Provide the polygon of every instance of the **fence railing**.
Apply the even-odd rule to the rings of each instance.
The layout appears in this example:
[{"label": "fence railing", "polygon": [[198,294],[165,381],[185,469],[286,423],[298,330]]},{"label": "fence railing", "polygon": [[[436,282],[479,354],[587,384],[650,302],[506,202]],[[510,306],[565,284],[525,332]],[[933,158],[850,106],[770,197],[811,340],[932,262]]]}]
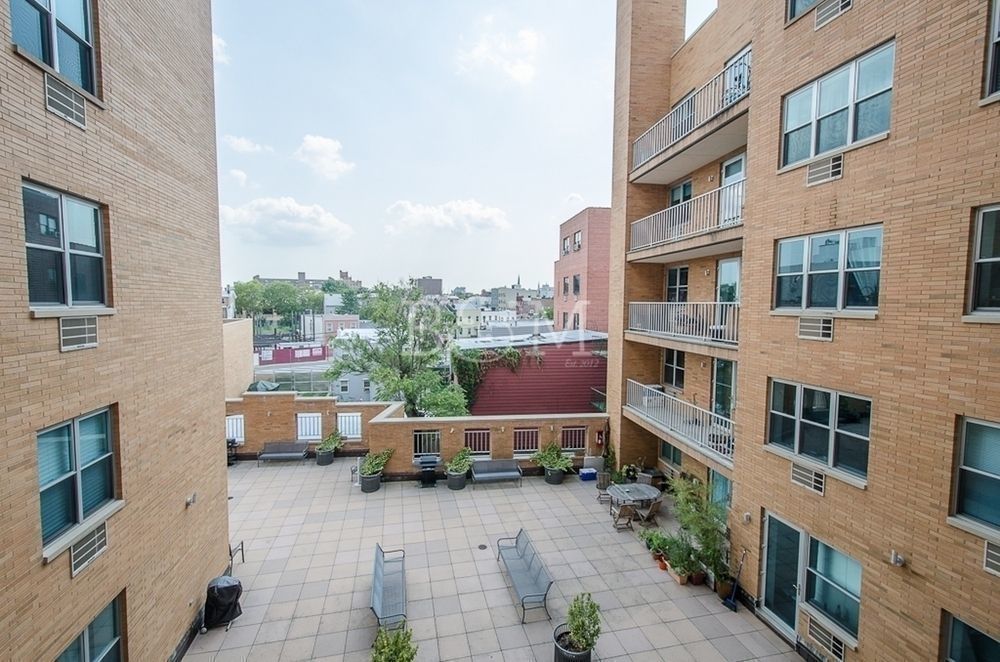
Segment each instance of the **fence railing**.
[{"label": "fence railing", "polygon": [[729,465],[732,461],[734,443],[733,422],[729,419],[691,404],[657,389],[629,379],[627,383],[627,407],[641,414],[683,442]]},{"label": "fence railing", "polygon": [[439,430],[415,430],[413,433],[413,456],[415,459],[427,455],[440,455],[441,439],[441,434]]},{"label": "fence railing", "polygon": [[464,431],[464,445],[469,448],[473,456],[484,456],[489,459],[491,452],[491,433],[489,429],[468,429]]},{"label": "fence railing", "polygon": [[680,303],[638,302],[629,304],[629,330],[658,335],[669,336],[699,342],[710,342],[738,345],[739,335],[739,302],[688,302]]},{"label": "fence railing", "polygon": [[748,94],[751,86],[751,50],[729,64],[700,88],[679,103],[666,115],[635,140],[633,144],[633,170],[639,167],[713,118]]},{"label": "fence railing", "polygon": [[358,439],[362,438],[362,417],[361,413],[337,413],[337,429],[345,439]]},{"label": "fence railing", "polygon": [[226,416],[226,439],[232,439],[241,445],[245,440],[245,429],[244,416],[240,414]]},{"label": "fence railing", "polygon": [[587,427],[584,426],[580,427],[565,427],[561,428],[561,448],[564,452],[569,451],[574,452],[584,450],[586,446]]},{"label": "fence railing", "polygon": [[513,452],[515,456],[530,456],[539,450],[539,428],[515,428],[513,436]]},{"label": "fence railing", "polygon": [[741,180],[713,190],[635,221],[631,225],[630,250],[636,250],[671,242],[741,224],[743,220],[743,212],[745,180]]},{"label": "fence railing", "polygon": [[322,439],[322,413],[299,413],[297,416],[297,439],[301,441],[312,441]]}]

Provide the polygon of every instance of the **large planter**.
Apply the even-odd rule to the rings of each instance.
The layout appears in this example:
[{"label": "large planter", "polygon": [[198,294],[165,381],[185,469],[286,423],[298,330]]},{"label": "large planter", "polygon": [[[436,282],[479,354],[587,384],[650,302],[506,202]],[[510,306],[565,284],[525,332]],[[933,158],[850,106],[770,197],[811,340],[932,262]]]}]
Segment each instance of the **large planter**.
[{"label": "large planter", "polygon": [[691,574],[690,579],[690,583],[693,585],[704,585],[707,576],[704,571],[698,571]]},{"label": "large planter", "polygon": [[667,568],[668,572],[673,579],[680,585],[687,585],[689,576],[686,574],[680,574],[675,571],[672,566],[670,566],[668,561]]},{"label": "large planter", "polygon": [[564,623],[559,625],[555,628],[553,633],[554,647],[554,662],[590,662],[592,653],[591,650],[581,652],[577,652],[565,649],[559,643],[559,637],[568,631],[568,625]]},{"label": "large planter", "polygon": [[715,589],[718,596],[722,599],[727,599],[732,595],[733,587],[733,581],[728,579],[726,580],[716,580],[715,585]]},{"label": "large planter", "polygon": [[382,473],[369,476],[361,475],[360,479],[361,485],[361,491],[364,493],[371,493],[377,491],[380,487]]},{"label": "large planter", "polygon": [[565,471],[561,469],[555,469],[545,468],[545,482],[554,485],[562,484],[565,476]]},{"label": "large planter", "polygon": [[336,452],[332,450],[328,451],[322,451],[316,450],[316,464],[320,466],[324,466],[332,464]]},{"label": "large planter", "polygon": [[467,473],[455,473],[447,472],[447,487],[452,490],[461,490],[466,486],[467,478]]}]

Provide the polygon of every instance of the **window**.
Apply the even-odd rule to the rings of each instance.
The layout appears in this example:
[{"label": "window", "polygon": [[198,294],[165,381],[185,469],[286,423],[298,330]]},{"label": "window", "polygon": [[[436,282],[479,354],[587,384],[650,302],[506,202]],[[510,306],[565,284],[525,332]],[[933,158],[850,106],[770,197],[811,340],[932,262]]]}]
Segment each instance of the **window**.
[{"label": "window", "polygon": [[567,312],[563,312],[562,315],[562,327],[564,330],[568,328],[568,324],[569,320]]},{"label": "window", "polygon": [[788,19],[789,21],[802,15],[818,2],[818,0],[788,0]]},{"label": "window", "polygon": [[735,361],[715,358],[713,362],[713,413],[731,420],[735,402],[736,374],[737,367]]},{"label": "window", "polygon": [[581,276],[578,274],[573,276],[572,283],[572,291],[574,296],[578,296],[580,294],[581,286]]},{"label": "window", "polygon": [[56,662],[113,662],[122,660],[121,639],[121,623],[119,599],[117,598],[105,607],[99,614],[56,660]]},{"label": "window", "polygon": [[570,250],[570,241],[569,237],[564,237],[562,241],[562,254],[565,255],[569,254]]},{"label": "window", "polygon": [[667,269],[667,302],[687,302],[688,296],[688,267],[677,267]]},{"label": "window", "polygon": [[667,442],[661,440],[660,443],[659,457],[666,462],[677,467],[682,466],[682,453],[678,448]]},{"label": "window", "polygon": [[670,188],[670,207],[684,203],[692,198],[693,189],[691,180],[689,180]]},{"label": "window", "polygon": [[958,468],[955,513],[1000,529],[1000,424],[971,420],[964,420],[962,426],[962,435]]},{"label": "window", "polygon": [[993,4],[992,19],[988,45],[989,49],[988,60],[987,85],[987,95],[991,95],[996,93],[1000,93],[1000,1],[994,0]]},{"label": "window", "polygon": [[871,401],[861,397],[772,380],[769,410],[768,443],[780,447],[818,462],[862,477],[866,477],[870,441]]},{"label": "window", "polygon": [[339,389],[341,393],[349,393],[349,380],[340,380],[339,385]]},{"label": "window", "polygon": [[[972,312],[1000,312],[1000,205],[978,210],[973,251],[972,296]],[[996,3],[1000,7],[1000,0]]]},{"label": "window", "polygon": [[858,633],[861,581],[861,566],[857,561],[814,538],[810,538],[809,563],[806,573],[806,602],[818,610],[856,638]]},{"label": "window", "polygon": [[709,495],[712,501],[723,506],[728,509],[731,505],[732,491],[732,487],[731,480],[724,475],[709,468],[708,478],[709,480]]},{"label": "window", "polygon": [[791,165],[889,131],[893,78],[894,42],[862,57],[786,96],[784,102],[782,153],[782,165]]},{"label": "window", "polygon": [[989,660],[1000,660],[1000,641],[972,627],[952,615],[948,619],[946,662],[981,662]]},{"label": "window", "polygon": [[364,380],[363,381],[363,389],[367,391],[368,390],[370,390],[371,385],[370,380],[366,379]]},{"label": "window", "polygon": [[573,236],[573,240],[574,250],[579,250],[582,246],[582,231],[576,231]]},{"label": "window", "polygon": [[563,296],[567,296],[569,293],[569,277],[564,275],[562,286],[563,284],[562,291]]},{"label": "window", "polygon": [[578,330],[580,327],[580,317],[579,313],[574,313],[573,316],[573,330]]},{"label": "window", "polygon": [[71,528],[81,523],[103,505],[115,498],[113,445],[111,435],[109,409],[90,414],[42,431],[37,436],[41,520],[43,544],[47,544]]},{"label": "window", "polygon": [[103,231],[101,213],[96,205],[32,185],[25,184],[22,188],[27,259],[29,303],[33,305],[105,305],[105,295]]},{"label": "window", "polygon": [[94,59],[91,10],[89,0],[10,0],[12,24],[12,37],[15,44],[38,60],[48,65],[87,92],[95,93]]},{"label": "window", "polygon": [[671,349],[664,349],[664,366],[663,383],[678,389],[684,389],[684,368],[685,354],[684,352]]},{"label": "window", "polygon": [[870,226],[853,230],[780,240],[777,247],[775,298],[775,308],[828,309],[832,310],[877,308],[879,296],[882,240],[882,226]]}]

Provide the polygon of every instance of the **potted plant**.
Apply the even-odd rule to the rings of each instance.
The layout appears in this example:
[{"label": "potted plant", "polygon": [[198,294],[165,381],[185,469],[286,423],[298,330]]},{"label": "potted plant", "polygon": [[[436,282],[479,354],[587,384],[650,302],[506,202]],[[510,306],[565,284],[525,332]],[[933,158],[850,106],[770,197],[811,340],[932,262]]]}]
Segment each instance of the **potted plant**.
[{"label": "potted plant", "polygon": [[545,474],[545,481],[550,484],[561,484],[564,478],[565,472],[572,468],[572,459],[563,454],[559,444],[553,441],[535,453],[531,458],[532,461],[544,468]]},{"label": "potted plant", "polygon": [[342,435],[338,430],[333,430],[316,448],[316,464],[322,466],[328,465],[332,463],[336,451],[343,447],[344,443]]},{"label": "potted plant", "polygon": [[600,618],[600,608],[592,598],[590,593],[582,593],[575,596],[568,609],[567,622],[556,627],[553,634],[554,640],[554,661],[559,662],[590,662],[592,651],[601,633]]},{"label": "potted plant", "polygon": [[694,562],[694,548],[685,532],[682,531],[674,534],[665,535],[661,544],[666,558],[667,570],[679,585],[684,585],[688,582]]},{"label": "potted plant", "polygon": [[471,451],[468,447],[464,447],[455,454],[446,466],[447,474],[447,488],[454,490],[460,490],[464,488],[466,483],[467,474],[472,465],[473,461]]},{"label": "potted plant", "polygon": [[379,629],[372,649],[371,662],[413,662],[417,652],[417,646],[412,641],[412,630],[405,626],[396,630]]},{"label": "potted plant", "polygon": [[362,492],[369,493],[379,490],[383,470],[393,453],[393,449],[388,448],[373,454],[370,452],[365,456],[361,464],[359,472]]},{"label": "potted plant", "polygon": [[683,531],[690,535],[694,548],[694,563],[692,569],[691,583],[696,585],[704,582],[706,575],[705,570],[710,571],[717,582],[723,584],[722,589],[726,588],[729,576],[729,569],[726,559],[726,515],[724,506],[711,500],[703,483],[680,477],[673,480],[671,484],[675,495],[674,502],[675,516]]}]

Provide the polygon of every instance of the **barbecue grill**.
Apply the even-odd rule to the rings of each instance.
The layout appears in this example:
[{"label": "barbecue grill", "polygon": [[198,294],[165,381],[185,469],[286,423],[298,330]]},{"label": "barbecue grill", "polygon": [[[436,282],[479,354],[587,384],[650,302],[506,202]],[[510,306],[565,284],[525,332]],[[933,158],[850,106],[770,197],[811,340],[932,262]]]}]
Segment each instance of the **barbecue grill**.
[{"label": "barbecue grill", "polygon": [[437,455],[422,455],[414,460],[413,465],[420,467],[420,479],[421,487],[436,487],[437,471],[437,467],[440,462],[440,457]]}]

